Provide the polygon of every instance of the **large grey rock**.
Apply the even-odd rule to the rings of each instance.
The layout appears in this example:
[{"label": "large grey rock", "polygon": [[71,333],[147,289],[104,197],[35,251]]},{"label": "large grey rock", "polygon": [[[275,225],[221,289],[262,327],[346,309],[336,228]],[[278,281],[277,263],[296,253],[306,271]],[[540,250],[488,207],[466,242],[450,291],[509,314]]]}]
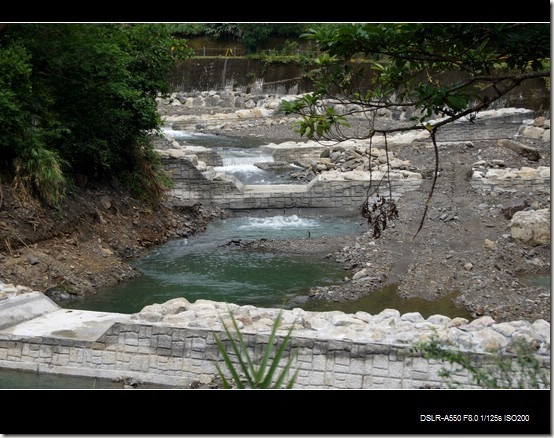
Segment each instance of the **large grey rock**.
[{"label": "large grey rock", "polygon": [[540,209],[542,210],[524,211],[516,212],[513,216],[511,222],[511,234],[514,239],[534,244],[545,244],[550,242],[550,209]]}]

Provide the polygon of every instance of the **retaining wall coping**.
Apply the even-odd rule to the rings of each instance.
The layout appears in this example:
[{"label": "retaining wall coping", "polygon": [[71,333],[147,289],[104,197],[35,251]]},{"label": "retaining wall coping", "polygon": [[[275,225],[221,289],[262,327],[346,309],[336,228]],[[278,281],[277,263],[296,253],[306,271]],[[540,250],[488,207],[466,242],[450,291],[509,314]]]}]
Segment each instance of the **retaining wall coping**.
[{"label": "retaining wall coping", "polygon": [[[36,316],[29,314],[26,320],[5,326],[0,332],[2,336],[10,335],[29,338],[36,337],[59,339],[67,339],[89,341],[96,341],[116,322],[130,321],[130,315],[117,313],[64,309],[56,305],[56,310]],[[25,297],[21,295],[9,299],[8,302],[0,302],[0,315],[3,309],[10,309],[14,312],[23,313],[28,311],[29,307],[24,300],[17,297]],[[52,301],[40,292],[32,292],[30,297],[33,302]]]},{"label": "retaining wall coping", "polygon": [[42,293],[38,292],[30,292],[17,295],[4,297],[0,302],[0,330],[41,316],[59,310],[59,306]]}]

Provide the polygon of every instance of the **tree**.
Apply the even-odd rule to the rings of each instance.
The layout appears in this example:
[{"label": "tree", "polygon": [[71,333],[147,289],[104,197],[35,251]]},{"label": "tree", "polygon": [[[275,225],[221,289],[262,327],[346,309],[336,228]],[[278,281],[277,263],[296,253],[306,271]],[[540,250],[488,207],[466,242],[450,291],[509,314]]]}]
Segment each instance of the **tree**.
[{"label": "tree", "polygon": [[[529,79],[550,77],[550,24],[527,24],[511,23],[489,24],[474,23],[434,24],[406,23],[402,24],[341,24],[317,27],[304,36],[315,41],[322,53],[316,61],[314,92],[282,105],[286,113],[300,115],[297,132],[310,139],[343,141],[349,138],[372,139],[377,133],[386,136],[396,132],[415,130],[428,130],[435,149],[435,175],[418,233],[421,228],[430,202],[437,178],[439,158],[435,139],[440,128],[463,117],[472,117]],[[384,217],[392,220],[397,213],[392,199],[379,198],[370,209],[368,198],[362,208],[362,213],[370,223]],[[411,113],[408,122],[391,127],[379,125],[376,115],[382,110]],[[348,115],[364,115],[366,122],[365,130],[353,133],[348,130]],[[336,104],[349,105],[350,110],[339,114],[335,109]],[[363,80],[369,69],[369,82]]]},{"label": "tree", "polygon": [[9,175],[21,190],[37,196],[52,204],[61,200],[66,182],[76,175],[83,175],[92,180],[103,181],[116,177],[153,201],[162,193],[163,183],[157,156],[149,140],[149,134],[161,126],[155,98],[170,91],[166,76],[176,57],[189,55],[186,43],[174,40],[163,26],[144,24],[133,25],[109,24],[10,24],[0,32],[0,110],[3,128],[0,134],[0,165],[5,175]]}]

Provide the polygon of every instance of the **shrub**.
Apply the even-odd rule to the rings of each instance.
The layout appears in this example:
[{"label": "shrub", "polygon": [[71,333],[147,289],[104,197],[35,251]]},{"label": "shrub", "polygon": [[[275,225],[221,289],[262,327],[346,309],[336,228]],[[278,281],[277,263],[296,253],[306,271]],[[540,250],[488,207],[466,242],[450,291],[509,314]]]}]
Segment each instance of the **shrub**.
[{"label": "shrub", "polygon": [[449,348],[440,342],[435,336],[428,341],[415,343],[409,351],[423,354],[425,358],[437,360],[451,364],[450,369],[442,368],[438,375],[444,378],[448,387],[457,387],[461,384],[456,381],[454,375],[465,370],[476,385],[490,389],[531,389],[550,388],[550,380],[549,371],[543,368],[532,347],[523,341],[512,342],[512,354],[503,353],[499,350],[486,357],[482,357],[478,355]]},{"label": "shrub", "polygon": [[[223,357],[226,366],[232,377],[235,387],[241,389],[247,388],[256,389],[276,389],[281,388],[290,369],[296,357],[296,352],[292,353],[286,361],[281,373],[276,375],[277,368],[289,343],[294,325],[290,329],[280,345],[274,345],[277,331],[281,322],[282,314],[280,312],[274,323],[269,339],[259,363],[254,363],[235,318],[231,312],[229,312],[236,337],[235,339],[226,324],[221,320],[233,351],[240,365],[239,370],[233,363],[223,344],[216,334],[213,334],[219,350]],[[217,363],[216,368],[225,388],[233,388]],[[289,389],[293,387],[297,376],[297,369],[290,380],[286,384],[285,388]]]}]

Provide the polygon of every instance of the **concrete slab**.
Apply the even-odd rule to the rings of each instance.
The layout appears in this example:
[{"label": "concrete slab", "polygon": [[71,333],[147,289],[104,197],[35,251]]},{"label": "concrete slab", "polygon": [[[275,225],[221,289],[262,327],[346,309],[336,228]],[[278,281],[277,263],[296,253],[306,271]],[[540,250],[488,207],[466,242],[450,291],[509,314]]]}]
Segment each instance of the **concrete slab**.
[{"label": "concrete slab", "polygon": [[33,337],[44,337],[63,338],[76,340],[95,341],[100,337],[116,322],[130,322],[130,315],[116,313],[100,312],[58,308],[57,310],[7,328],[0,330],[1,333]]},{"label": "concrete slab", "polygon": [[20,323],[60,309],[59,306],[41,292],[31,292],[18,295],[6,297],[0,301],[0,329],[15,325]]}]

